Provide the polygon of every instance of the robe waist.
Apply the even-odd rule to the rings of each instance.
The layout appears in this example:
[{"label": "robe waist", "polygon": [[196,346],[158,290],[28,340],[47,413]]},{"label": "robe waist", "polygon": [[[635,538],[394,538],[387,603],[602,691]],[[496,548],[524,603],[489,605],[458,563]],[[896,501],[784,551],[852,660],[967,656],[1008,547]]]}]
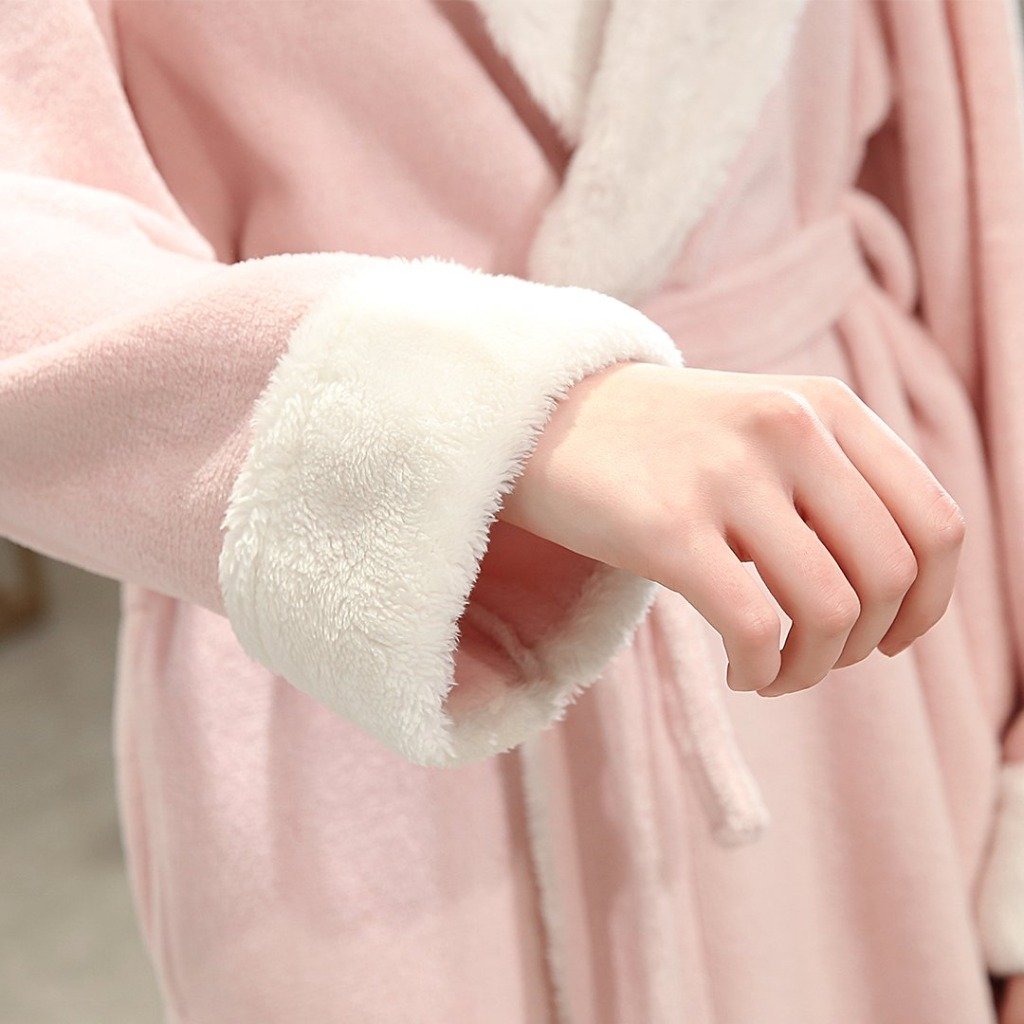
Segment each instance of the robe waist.
[{"label": "robe waist", "polygon": [[699,286],[666,284],[638,307],[672,336],[688,365],[727,370],[768,372],[779,360],[816,339],[839,319],[860,290],[874,281],[871,262],[885,261],[886,265],[873,267],[880,275],[879,283],[905,309],[912,303],[916,289],[912,261],[902,228],[881,202],[866,192],[854,189],[844,195],[836,212],[798,228],[789,238],[759,256],[729,268]]}]

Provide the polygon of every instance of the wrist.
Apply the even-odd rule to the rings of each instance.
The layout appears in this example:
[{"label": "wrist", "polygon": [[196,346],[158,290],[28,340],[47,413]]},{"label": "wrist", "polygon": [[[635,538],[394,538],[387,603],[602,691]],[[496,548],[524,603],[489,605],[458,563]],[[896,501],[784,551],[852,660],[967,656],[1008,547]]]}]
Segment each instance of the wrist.
[{"label": "wrist", "polygon": [[628,360],[613,363],[585,376],[569,388],[560,399],[509,493],[505,497],[496,518],[557,542],[552,523],[556,516],[551,499],[557,488],[557,478],[563,470],[558,463],[557,452],[569,434],[579,422],[584,406],[593,401],[599,392],[603,393],[613,380],[625,374],[635,373],[640,367],[664,369],[668,368]]}]

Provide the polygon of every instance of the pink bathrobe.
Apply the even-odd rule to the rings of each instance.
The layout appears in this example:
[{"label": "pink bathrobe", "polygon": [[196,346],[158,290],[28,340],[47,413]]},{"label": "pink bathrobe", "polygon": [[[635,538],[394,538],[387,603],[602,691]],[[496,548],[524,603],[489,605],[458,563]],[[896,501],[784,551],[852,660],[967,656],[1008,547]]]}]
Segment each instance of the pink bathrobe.
[{"label": "pink bathrobe", "polygon": [[[523,1024],[980,1024],[994,1020],[988,974],[1024,973],[1024,769],[1018,710],[1024,630],[1024,119],[1017,16],[1010,0],[567,1],[162,3],[3,2],[0,21],[0,534],[124,582],[116,731],[123,834],[139,917],[173,1024]],[[921,454],[967,513],[968,539],[953,603],[940,624],[894,660],[876,653],[806,692],[771,701],[726,690],[721,640],[677,594],[509,527],[494,517],[560,397],[582,376],[624,360],[842,377]]]}]

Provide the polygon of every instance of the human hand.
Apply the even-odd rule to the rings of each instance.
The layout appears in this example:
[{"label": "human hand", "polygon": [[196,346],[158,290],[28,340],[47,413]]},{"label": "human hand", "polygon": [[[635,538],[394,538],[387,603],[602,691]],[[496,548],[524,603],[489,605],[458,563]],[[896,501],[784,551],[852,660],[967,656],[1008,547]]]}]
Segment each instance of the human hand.
[{"label": "human hand", "polygon": [[[580,381],[560,402],[498,517],[577,552],[641,575],[682,594],[721,635],[729,658],[728,686],[772,696],[804,689],[822,680],[832,668],[859,663],[877,647],[892,656],[933,626],[943,616],[950,599],[966,525],[960,509],[912,449],[841,381],[831,377],[742,373],[620,362]],[[750,561],[793,624],[782,651],[780,617],[741,562]]]}]

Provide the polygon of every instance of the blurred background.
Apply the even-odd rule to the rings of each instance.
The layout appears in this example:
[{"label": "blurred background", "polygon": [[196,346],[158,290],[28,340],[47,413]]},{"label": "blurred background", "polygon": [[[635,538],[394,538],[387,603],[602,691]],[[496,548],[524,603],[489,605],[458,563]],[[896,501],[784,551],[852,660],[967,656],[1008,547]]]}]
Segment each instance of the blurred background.
[{"label": "blurred background", "polygon": [[117,583],[38,557],[0,538],[0,822],[0,1024],[159,1024],[162,1018],[155,981],[137,929],[123,865],[115,804],[111,728],[119,592]]}]

